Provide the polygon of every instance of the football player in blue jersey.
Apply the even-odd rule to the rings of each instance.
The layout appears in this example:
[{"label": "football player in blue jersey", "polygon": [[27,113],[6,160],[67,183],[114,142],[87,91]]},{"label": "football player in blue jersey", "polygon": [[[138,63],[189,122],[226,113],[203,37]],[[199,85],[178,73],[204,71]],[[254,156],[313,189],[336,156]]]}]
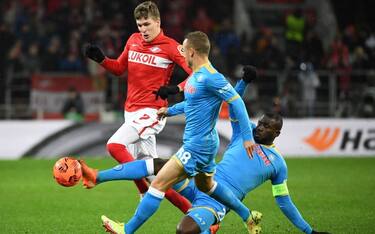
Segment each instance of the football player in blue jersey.
[{"label": "football player in blue jersey", "polygon": [[[255,145],[246,108],[242,99],[221,73],[214,69],[208,59],[210,48],[210,41],[205,33],[197,31],[186,35],[183,45],[183,52],[186,62],[193,71],[186,83],[184,90],[185,100],[169,108],[162,108],[158,110],[159,117],[172,116],[183,113],[185,114],[186,124],[183,139],[183,145],[178,151],[163,167],[156,176],[140,203],[134,215],[126,224],[123,231],[129,234],[134,232],[155,213],[164,197],[166,191],[175,184],[187,178],[195,177],[196,186],[237,213],[245,223],[250,223],[252,219],[250,210],[234,195],[232,191],[213,179],[215,171],[215,160],[219,145],[219,138],[215,127],[218,117],[222,101],[227,102],[236,116],[241,132],[242,146],[250,158]],[[109,218],[104,217],[102,222],[109,223]]]},{"label": "football player in blue jersey", "polygon": [[[279,135],[282,127],[282,119],[279,114],[267,113],[258,121],[258,125],[250,124],[257,144],[253,154],[254,158],[250,158],[247,152],[242,145],[240,126],[234,113],[230,108],[230,115],[233,134],[228,148],[224,154],[222,161],[217,166],[217,171],[215,175],[215,180],[226,185],[235,195],[238,199],[242,200],[247,194],[266,181],[271,179],[272,185],[272,191],[278,205],[287,218],[300,230],[306,233],[327,233],[314,231],[311,227],[302,217],[290,198],[286,182],[287,178],[287,167],[283,158],[277,150],[273,143],[274,139]],[[181,221],[177,227],[177,233],[210,233],[210,225],[211,227],[211,233],[215,233],[212,225],[221,221],[228,210],[225,206],[198,190],[193,181],[186,179],[174,185],[174,189],[179,192],[191,201],[193,206]],[[138,161],[118,166],[112,169],[97,172],[99,171],[89,168],[82,160],[81,162],[85,183],[89,188],[93,187],[97,184],[114,180],[128,180],[137,179],[157,173],[167,161],[160,159],[149,159],[144,161]],[[243,79],[238,82],[235,88],[238,93],[242,95],[248,83],[255,79],[256,75],[256,71],[254,67],[250,66],[245,66]],[[262,214],[256,211],[252,211],[252,218],[250,224],[249,233],[260,233],[261,229],[259,224]],[[105,226],[114,233],[119,233],[123,228],[123,224],[116,223],[110,220],[106,220]]]}]

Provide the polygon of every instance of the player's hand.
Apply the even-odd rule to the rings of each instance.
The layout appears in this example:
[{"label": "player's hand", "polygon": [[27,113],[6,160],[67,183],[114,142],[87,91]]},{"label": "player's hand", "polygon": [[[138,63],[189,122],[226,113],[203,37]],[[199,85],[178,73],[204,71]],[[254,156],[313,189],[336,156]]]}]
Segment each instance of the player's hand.
[{"label": "player's hand", "polygon": [[253,158],[253,151],[255,147],[255,143],[252,141],[244,141],[244,147],[246,150],[248,155],[252,160]]},{"label": "player's hand", "polygon": [[312,233],[310,234],[331,234],[328,232],[321,232],[313,230],[312,229]]},{"label": "player's hand", "polygon": [[160,120],[161,120],[165,117],[167,116],[168,109],[167,107],[163,107],[159,109],[158,109],[157,113],[159,121]]},{"label": "player's hand", "polygon": [[180,92],[180,90],[178,86],[176,85],[172,85],[168,86],[161,86],[157,91],[153,91],[153,95],[154,93],[156,97],[156,101],[159,97],[164,100],[168,98],[169,95],[174,95]]},{"label": "player's hand", "polygon": [[95,45],[89,44],[85,44],[83,48],[83,52],[85,56],[97,62],[97,63],[101,63],[105,58],[104,54],[103,53],[99,47]]},{"label": "player's hand", "polygon": [[257,72],[256,67],[249,65],[245,65],[243,68],[243,73],[242,80],[247,83],[249,83],[253,81],[257,78]]}]

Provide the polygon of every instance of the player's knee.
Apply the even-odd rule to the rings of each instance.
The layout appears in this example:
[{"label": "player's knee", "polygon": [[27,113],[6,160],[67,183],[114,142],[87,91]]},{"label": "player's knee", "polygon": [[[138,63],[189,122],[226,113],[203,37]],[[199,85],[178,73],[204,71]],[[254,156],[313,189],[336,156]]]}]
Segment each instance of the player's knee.
[{"label": "player's knee", "polygon": [[208,186],[202,183],[196,183],[196,185],[200,191],[201,191],[205,193],[207,193],[209,190],[209,188],[207,187]]},{"label": "player's knee", "polygon": [[205,192],[203,193],[208,193],[212,187],[211,183],[210,183],[206,181],[199,181],[199,182],[196,180],[195,179],[196,185],[200,191]]},{"label": "player's knee", "polygon": [[168,188],[166,184],[163,180],[161,180],[157,177],[155,177],[155,178],[151,183],[150,187],[152,187],[162,192],[166,192],[164,191],[168,190]]},{"label": "player's knee", "polygon": [[134,158],[128,153],[126,148],[124,145],[116,143],[110,143],[105,146],[107,146],[107,150],[112,157],[117,161],[120,163],[126,163],[134,160]]},{"label": "player's knee", "polygon": [[168,160],[164,159],[156,158],[154,160],[154,174],[156,175],[165,164]]},{"label": "player's knee", "polygon": [[107,146],[107,150],[112,157],[120,150],[122,149],[120,149],[121,145],[120,144],[112,143],[107,143],[106,148]]}]

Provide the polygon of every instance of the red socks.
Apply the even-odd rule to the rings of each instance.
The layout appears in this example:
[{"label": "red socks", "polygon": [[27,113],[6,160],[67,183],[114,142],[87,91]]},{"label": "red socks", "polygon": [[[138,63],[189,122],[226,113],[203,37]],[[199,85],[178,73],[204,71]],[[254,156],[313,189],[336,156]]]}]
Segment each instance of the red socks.
[{"label": "red socks", "polygon": [[[107,144],[107,149],[108,151],[114,159],[120,163],[125,163],[129,162],[134,161],[134,159],[130,153],[128,151],[124,145],[115,143],[109,143],[111,144]],[[145,193],[148,189],[148,185],[145,179],[140,179],[142,180],[134,180],[135,183],[138,189],[141,194]]]},{"label": "red socks", "polygon": [[[134,161],[134,159],[130,153],[128,151],[124,145],[115,143],[109,143],[111,144],[107,144],[107,149],[108,151],[114,159],[120,163],[125,163],[129,162]],[[172,189],[170,189],[165,193],[165,197],[175,206],[180,209],[183,213],[187,213],[187,212],[191,207],[191,203],[184,197]],[[148,189],[148,184],[145,179],[140,179],[142,180],[134,180],[135,183],[138,189],[141,194],[146,193]]]},{"label": "red socks", "polygon": [[165,194],[166,199],[168,199],[172,204],[178,208],[185,214],[186,214],[188,210],[192,207],[190,201],[188,200],[183,196],[179,194],[179,193],[172,189],[168,189]]}]

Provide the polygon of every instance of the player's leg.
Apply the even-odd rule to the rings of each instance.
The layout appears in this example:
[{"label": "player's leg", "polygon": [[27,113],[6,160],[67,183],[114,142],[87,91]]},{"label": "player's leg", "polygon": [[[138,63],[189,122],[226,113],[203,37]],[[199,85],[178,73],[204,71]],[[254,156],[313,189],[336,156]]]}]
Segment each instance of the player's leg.
[{"label": "player's leg", "polygon": [[[140,134],[141,139],[134,144],[136,152],[137,158],[138,159],[150,158],[150,157],[154,158],[158,157],[156,149],[156,139],[155,135],[159,133],[162,128],[164,127],[165,121],[159,123],[154,125],[150,123],[151,125],[143,129],[141,136]],[[171,202],[174,206],[178,208],[184,213],[185,213],[191,208],[191,204],[188,200],[172,189],[168,189],[165,193],[166,199]],[[152,118],[157,118],[154,110],[149,110],[148,115]],[[148,176],[147,179],[148,181],[152,182],[155,176]]]},{"label": "player's leg", "polygon": [[247,207],[235,196],[231,190],[224,185],[213,180],[213,173],[200,173],[195,177],[195,181],[198,188],[226,206],[235,211],[243,220],[245,223],[249,218],[251,213]]},{"label": "player's leg", "polygon": [[[96,169],[90,168],[83,160],[79,160],[81,165],[83,181],[84,186],[89,189],[94,187],[98,184],[109,181],[118,180],[138,180],[151,175],[154,175],[154,159],[149,159],[145,160],[138,160],[131,162],[118,165],[110,169],[100,171]],[[159,164],[164,163],[160,162]]]},{"label": "player's leg", "polygon": [[83,176],[84,184],[85,188],[91,188],[100,183],[117,180],[131,180],[140,179],[152,175],[156,175],[167,162],[169,160],[157,158],[154,159],[150,158],[145,160],[136,160],[132,162],[121,164],[109,169],[98,171],[100,170],[89,167],[84,160],[79,160],[81,167]]},{"label": "player's leg", "polygon": [[129,221],[125,226],[125,233],[133,233],[149,218],[154,214],[159,207],[161,202],[165,195],[165,192],[170,188],[176,183],[186,178],[187,176],[184,170],[175,158],[171,158],[162,168],[159,172],[154,180],[151,184],[147,192],[144,197],[141,201],[136,210],[135,214]]},{"label": "player's leg", "polygon": [[[126,146],[135,142],[139,139],[139,135],[136,129],[125,122],[112,136],[107,143],[107,149],[110,154],[114,159],[120,163],[127,163],[135,160],[128,150]],[[145,179],[137,180],[134,181],[140,193],[143,193],[147,191],[148,185]]]}]

